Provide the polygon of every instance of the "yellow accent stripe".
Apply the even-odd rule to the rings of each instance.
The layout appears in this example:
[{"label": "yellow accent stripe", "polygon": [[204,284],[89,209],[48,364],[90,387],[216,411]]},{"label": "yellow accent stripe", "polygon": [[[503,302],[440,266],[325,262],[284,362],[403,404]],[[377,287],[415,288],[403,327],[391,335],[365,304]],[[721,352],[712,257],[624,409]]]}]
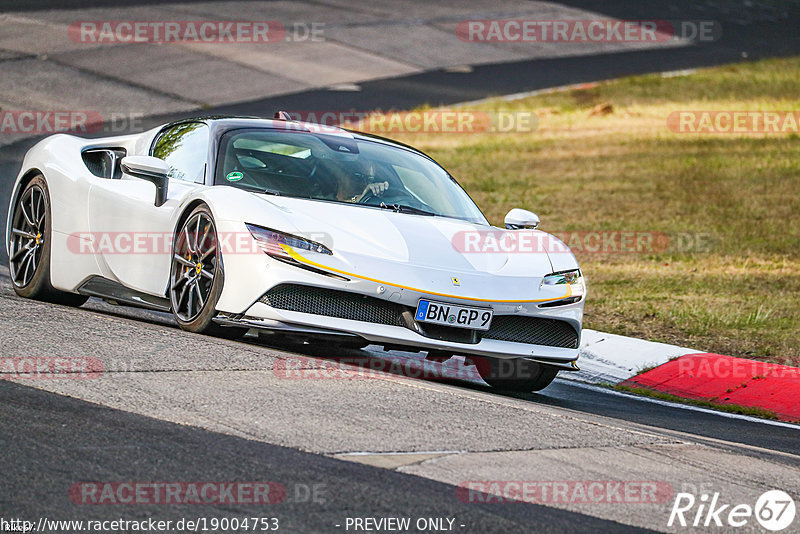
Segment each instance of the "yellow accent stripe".
[{"label": "yellow accent stripe", "polygon": [[300,255],[290,247],[284,244],[280,244],[281,248],[293,259],[299,262],[318,268],[338,273],[344,275],[381,284],[400,288],[425,294],[449,298],[482,302],[515,303],[533,303],[553,301],[564,299],[572,295],[571,289],[569,285],[566,286],[567,291],[565,295],[554,298],[534,300],[508,300],[484,299],[447,294],[429,291],[384,281],[377,279],[359,275],[338,269],[315,262]]}]

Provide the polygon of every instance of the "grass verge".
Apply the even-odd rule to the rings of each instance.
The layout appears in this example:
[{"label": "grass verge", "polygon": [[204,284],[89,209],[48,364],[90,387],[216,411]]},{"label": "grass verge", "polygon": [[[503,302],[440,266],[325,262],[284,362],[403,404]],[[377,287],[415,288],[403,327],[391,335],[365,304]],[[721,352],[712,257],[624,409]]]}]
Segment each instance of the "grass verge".
[{"label": "grass verge", "polygon": [[482,208],[493,224],[500,225],[507,210],[520,206],[541,215],[541,229],[554,233],[624,231],[667,234],[673,244],[684,239],[684,247],[628,253],[592,253],[579,239],[574,249],[589,283],[585,327],[710,351],[791,365],[800,365],[800,206],[800,140],[796,134],[701,134],[675,133],[666,126],[670,113],[683,110],[799,110],[800,102],[800,58],[787,58],[745,63],[700,70],[685,76],[646,75],[621,79],[586,88],[545,94],[511,101],[496,99],[469,108],[487,111],[535,111],[540,120],[537,130],[525,133],[419,134],[387,134],[425,150],[451,171]]},{"label": "grass verge", "polygon": [[775,420],[779,419],[777,415],[773,411],[761,408],[731,404],[720,403],[713,400],[704,400],[681,397],[671,394],[645,388],[641,388],[622,385],[611,386],[617,391],[649,397],[655,399],[701,407],[708,408],[729,413],[739,414]]}]

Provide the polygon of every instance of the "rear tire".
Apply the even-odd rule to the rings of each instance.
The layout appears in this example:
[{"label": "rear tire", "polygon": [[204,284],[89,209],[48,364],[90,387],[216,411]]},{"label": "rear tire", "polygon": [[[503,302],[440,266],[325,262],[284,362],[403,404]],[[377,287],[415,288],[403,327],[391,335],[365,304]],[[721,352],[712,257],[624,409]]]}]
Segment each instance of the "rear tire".
[{"label": "rear tire", "polygon": [[503,390],[519,392],[528,392],[539,391],[547,387],[555,378],[558,372],[556,368],[521,358],[508,359],[492,358],[473,358],[479,373],[485,382],[495,388]]},{"label": "rear tire", "polygon": [[39,174],[34,177],[21,192],[16,202],[12,216],[12,230],[9,240],[9,261],[10,275],[14,291],[21,297],[74,306],[80,306],[88,300],[88,296],[60,291],[53,288],[50,281],[51,239],[51,206],[48,188],[43,176]]},{"label": "rear tire", "polygon": [[176,233],[173,242],[173,256],[171,265],[169,294],[173,316],[181,329],[230,339],[241,337],[247,332],[247,328],[221,326],[212,321],[217,313],[216,306],[224,285],[224,271],[213,216],[208,206],[203,204],[194,209],[186,219]]}]

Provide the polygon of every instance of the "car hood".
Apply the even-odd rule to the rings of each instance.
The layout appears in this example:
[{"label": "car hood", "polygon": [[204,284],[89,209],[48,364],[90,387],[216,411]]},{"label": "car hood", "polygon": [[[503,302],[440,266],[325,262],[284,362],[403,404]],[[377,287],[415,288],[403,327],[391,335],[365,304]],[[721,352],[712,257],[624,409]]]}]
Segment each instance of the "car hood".
[{"label": "car hood", "polygon": [[[563,296],[560,288],[541,287],[539,282],[542,277],[553,272],[578,267],[569,250],[557,255],[541,250],[520,252],[491,246],[465,247],[466,240],[477,237],[483,246],[493,239],[498,240],[511,231],[450,218],[399,213],[389,210],[331,202],[248,193],[277,209],[261,211],[261,216],[247,214],[252,210],[245,209],[238,214],[246,222],[301,236],[325,244],[334,252],[333,256],[305,251],[297,251],[304,261],[314,266],[332,269],[349,276],[410,288],[456,296],[469,295],[476,298],[520,300],[548,299]],[[543,232],[533,231],[537,235],[551,237]],[[551,260],[551,255],[557,260],[557,266]]]}]

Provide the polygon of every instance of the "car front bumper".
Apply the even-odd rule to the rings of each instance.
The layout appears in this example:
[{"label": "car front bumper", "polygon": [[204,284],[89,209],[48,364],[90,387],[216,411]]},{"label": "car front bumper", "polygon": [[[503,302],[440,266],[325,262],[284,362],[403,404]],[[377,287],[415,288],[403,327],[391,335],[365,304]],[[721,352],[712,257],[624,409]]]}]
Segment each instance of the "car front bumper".
[{"label": "car front bumper", "polygon": [[[367,268],[368,258],[354,263],[347,269],[328,268],[321,264],[278,261],[262,253],[225,257],[225,284],[218,305],[218,324],[242,326],[258,330],[292,332],[298,336],[331,335],[356,336],[383,347],[451,353],[456,355],[530,359],[567,369],[575,370],[582,325],[584,298],[575,303],[552,307],[540,307],[567,295],[559,288],[531,289],[539,286],[535,277],[511,277],[474,272],[451,272],[431,267],[420,267],[387,262]],[[414,322],[413,315],[420,299],[465,306],[492,309],[493,323],[510,319],[519,334],[519,325],[533,320],[534,336],[521,336],[527,342],[516,342],[520,336],[507,336],[499,339],[477,334],[470,340],[463,340],[463,328],[441,327],[455,335],[431,335],[431,329]],[[281,306],[264,297],[280,285],[310,288],[312,292],[336,292],[347,300],[353,295],[377,305],[404,311],[404,320],[371,320],[358,313],[352,314],[332,313],[321,307]],[[547,341],[552,337],[542,327],[546,322],[569,332],[570,342],[537,343],[538,336]],[[363,276],[364,271],[381,273],[380,279]],[[460,284],[450,284],[451,277],[460,279]],[[397,279],[409,279],[411,283],[396,283]],[[333,258],[325,257],[320,261],[333,262]],[[329,297],[326,304],[337,304]]]},{"label": "car front bumper", "polygon": [[[574,340],[569,347],[494,339],[475,333],[470,341],[464,342],[459,338],[474,332],[467,329],[444,327],[445,335],[441,335],[441,328],[433,335],[424,326],[420,329],[413,317],[417,302],[422,298],[470,306],[476,303],[404,290],[402,295],[393,291],[388,299],[378,297],[381,285],[357,282],[359,291],[354,291],[353,282],[343,282],[316,275],[315,285],[310,285],[307,280],[289,283],[282,281],[272,289],[282,286],[301,287],[308,293],[338,294],[347,298],[354,297],[367,304],[371,302],[394,307],[400,314],[397,324],[382,324],[376,320],[358,320],[334,315],[339,312],[325,310],[314,313],[272,306],[266,297],[261,297],[242,314],[221,313],[216,320],[222,325],[246,327],[262,331],[280,331],[300,337],[331,336],[357,336],[377,345],[407,350],[439,351],[458,355],[503,358],[525,358],[555,366],[565,370],[577,370],[578,349],[580,338],[583,301],[565,306],[541,309],[534,303],[527,304],[498,302],[484,303],[484,307],[491,308],[494,313],[493,323],[510,318],[520,319],[524,321],[546,319],[544,325],[556,319],[562,331],[568,326],[574,330]],[[540,326],[543,336],[548,337],[547,326]],[[447,338],[453,335],[459,339]]]}]

